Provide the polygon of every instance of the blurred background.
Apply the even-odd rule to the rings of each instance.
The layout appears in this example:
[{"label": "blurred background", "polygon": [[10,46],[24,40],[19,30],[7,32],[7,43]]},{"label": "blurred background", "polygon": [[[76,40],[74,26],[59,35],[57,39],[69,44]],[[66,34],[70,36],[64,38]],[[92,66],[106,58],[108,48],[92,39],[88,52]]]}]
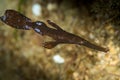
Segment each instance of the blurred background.
[{"label": "blurred background", "polygon": [[42,21],[46,22],[48,19],[53,21],[59,25],[66,31],[80,36],[95,44],[97,44],[104,47],[107,47],[111,50],[107,53],[105,53],[90,49],[83,46],[81,46],[70,44],[65,44],[59,45],[52,49],[46,49],[41,46],[42,43],[49,40],[49,38],[44,36],[44,37],[38,34],[31,30],[26,31],[24,30],[17,30],[8,26],[1,22],[0,23],[0,80],[97,80],[120,80],[120,1],[118,0],[0,0],[0,16],[4,15],[4,11],[8,9],[12,9],[16,10],[30,18],[34,21]]}]

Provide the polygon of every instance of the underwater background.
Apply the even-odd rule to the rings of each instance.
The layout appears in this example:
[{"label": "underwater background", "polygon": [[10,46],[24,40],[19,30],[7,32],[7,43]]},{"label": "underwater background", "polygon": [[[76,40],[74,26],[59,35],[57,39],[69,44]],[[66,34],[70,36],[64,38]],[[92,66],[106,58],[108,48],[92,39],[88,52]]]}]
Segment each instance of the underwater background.
[{"label": "underwater background", "polygon": [[120,9],[120,1],[118,0],[0,0],[0,16],[4,15],[5,10],[10,9],[16,10],[28,17],[34,21],[43,21],[49,26],[46,22],[48,19],[53,21],[59,25],[63,29],[68,32],[75,34],[84,38],[93,43],[104,47],[109,47],[110,51],[106,53],[87,48],[87,47],[77,45],[73,44],[61,44],[51,49],[47,49],[41,46],[43,42],[52,40],[51,38],[44,36],[42,36],[36,33],[32,30],[28,31],[24,30],[20,30],[12,28],[5,24],[1,21],[0,24],[0,80],[120,80]]}]

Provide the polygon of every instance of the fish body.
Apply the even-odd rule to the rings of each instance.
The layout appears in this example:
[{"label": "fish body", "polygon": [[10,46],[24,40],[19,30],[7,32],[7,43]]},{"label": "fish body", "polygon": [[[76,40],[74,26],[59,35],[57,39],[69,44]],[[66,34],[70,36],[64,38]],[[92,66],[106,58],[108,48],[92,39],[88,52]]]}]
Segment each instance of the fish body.
[{"label": "fish body", "polygon": [[43,36],[45,35],[50,37],[54,39],[56,41],[45,42],[43,45],[43,47],[51,49],[52,48],[59,44],[76,44],[85,46],[89,48],[94,49],[99,51],[108,52],[109,50],[108,48],[104,48],[100,46],[98,46],[88,41],[87,40],[76,35],[65,31],[59,27],[56,23],[52,22],[49,20],[47,20],[48,24],[52,26],[53,28],[48,27],[44,22],[40,21],[36,21],[34,22],[29,18],[18,12],[14,10],[6,10],[3,16],[0,17],[1,21],[10,26],[17,29],[21,29],[28,30],[32,29],[36,32]]}]

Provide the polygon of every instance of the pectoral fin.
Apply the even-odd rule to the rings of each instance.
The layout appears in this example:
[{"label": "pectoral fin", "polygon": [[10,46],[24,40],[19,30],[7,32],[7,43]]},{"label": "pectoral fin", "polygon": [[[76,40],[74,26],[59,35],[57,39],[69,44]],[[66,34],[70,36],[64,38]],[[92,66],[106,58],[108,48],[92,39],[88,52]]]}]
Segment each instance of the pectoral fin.
[{"label": "pectoral fin", "polygon": [[53,22],[49,20],[47,20],[48,24],[50,24],[50,25],[58,30],[62,30],[58,25]]},{"label": "pectoral fin", "polygon": [[59,42],[50,41],[52,42],[47,42],[43,43],[43,47],[46,48],[50,49],[55,47],[55,46],[59,44]]}]

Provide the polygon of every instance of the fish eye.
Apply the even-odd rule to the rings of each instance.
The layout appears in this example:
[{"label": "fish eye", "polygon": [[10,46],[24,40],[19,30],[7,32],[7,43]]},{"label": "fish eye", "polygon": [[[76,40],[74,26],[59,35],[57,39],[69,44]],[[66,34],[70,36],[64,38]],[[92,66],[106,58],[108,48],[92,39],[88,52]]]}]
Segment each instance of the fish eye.
[{"label": "fish eye", "polygon": [[39,33],[41,32],[39,28],[35,28],[34,30]]},{"label": "fish eye", "polygon": [[35,23],[40,26],[43,25],[43,22],[37,21]]},{"label": "fish eye", "polygon": [[36,21],[35,24],[38,26],[46,26],[46,24],[45,23],[40,21]]}]

